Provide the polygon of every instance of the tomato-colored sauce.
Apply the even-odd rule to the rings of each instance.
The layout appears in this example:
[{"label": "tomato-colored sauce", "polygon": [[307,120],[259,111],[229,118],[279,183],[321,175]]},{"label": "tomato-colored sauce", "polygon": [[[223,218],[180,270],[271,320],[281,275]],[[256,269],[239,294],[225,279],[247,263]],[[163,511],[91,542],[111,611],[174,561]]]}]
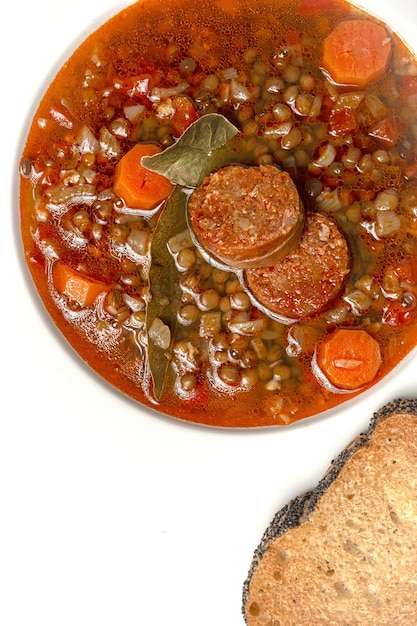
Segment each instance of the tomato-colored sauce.
[{"label": "tomato-colored sauce", "polygon": [[[390,48],[385,72],[366,85],[339,85],[321,68],[324,42],[339,22],[360,18],[376,21],[341,0],[307,3],[303,0],[231,0],[227,2],[143,0],[118,14],[85,41],[62,68],[43,97],[28,136],[21,162],[21,228],[27,263],[41,298],[54,322],[78,353],[96,372],[123,393],[156,410],[176,418],[215,426],[244,427],[288,424],[336,406],[381,379],[416,345],[417,333],[417,106],[416,59],[385,25]],[[161,187],[157,194],[140,167],[141,185],[123,199],[124,181],[116,183],[119,162],[136,144],[157,144],[159,153],[176,145],[185,130],[211,112],[220,114],[235,126],[238,133],[228,142],[216,167],[233,164],[249,166],[276,165],[291,176],[308,216],[320,212],[333,222],[349,246],[349,263],[324,309],[299,319],[282,319],[265,305],[258,306],[239,269],[219,263],[195,245],[187,224],[185,195],[177,182],[150,176]],[[339,389],[326,381],[326,373],[316,371],[315,348],[338,328],[365,330],[378,344],[382,362],[373,380],[360,390]],[[302,294],[293,292],[285,301],[300,300]],[[146,202],[136,198],[146,189]],[[193,176],[193,159],[188,167]]]}]

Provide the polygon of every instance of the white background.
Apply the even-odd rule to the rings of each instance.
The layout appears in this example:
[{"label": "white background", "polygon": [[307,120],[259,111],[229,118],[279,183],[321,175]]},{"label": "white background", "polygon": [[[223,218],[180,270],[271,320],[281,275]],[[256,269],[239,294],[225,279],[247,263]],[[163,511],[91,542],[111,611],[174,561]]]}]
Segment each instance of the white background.
[{"label": "white background", "polygon": [[[152,413],[119,395],[84,366],[53,327],[37,297],[23,263],[18,224],[17,185],[18,161],[27,129],[38,102],[57,70],[83,38],[125,5],[111,0],[74,0],[64,3],[48,0],[24,1],[9,2],[1,40],[1,157],[2,187],[0,343],[1,364],[0,463],[0,623],[4,626],[132,626],[168,626],[242,626],[241,591],[254,550],[275,511],[300,492],[314,486],[335,455],[367,425],[374,410],[398,396],[417,397],[416,355],[409,357],[384,382],[336,412],[286,429],[236,432],[187,425]],[[395,11],[390,20],[411,41],[416,41],[417,7],[414,0],[394,0]],[[381,16],[387,15],[388,1],[365,2]]]}]

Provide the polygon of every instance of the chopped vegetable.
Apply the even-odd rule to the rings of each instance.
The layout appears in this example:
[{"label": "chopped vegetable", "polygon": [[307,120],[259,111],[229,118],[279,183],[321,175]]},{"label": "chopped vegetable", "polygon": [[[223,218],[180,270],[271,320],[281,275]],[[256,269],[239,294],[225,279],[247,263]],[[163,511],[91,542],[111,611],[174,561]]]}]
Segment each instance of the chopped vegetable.
[{"label": "chopped vegetable", "polygon": [[363,88],[379,79],[385,72],[391,53],[391,42],[388,34],[384,27],[369,20],[363,19],[356,19],[352,20],[346,20],[338,24],[325,40],[323,45],[322,68],[332,82],[341,85],[351,85]]},{"label": "chopped vegetable", "polygon": [[388,115],[383,119],[375,124],[369,129],[368,134],[375,139],[379,140],[382,143],[387,146],[391,146],[395,145],[404,129],[404,125],[392,115]]},{"label": "chopped vegetable", "polygon": [[345,108],[339,111],[333,110],[330,115],[329,122],[329,133],[334,136],[344,136],[356,131],[358,126],[356,116],[354,111],[350,108]]},{"label": "chopped vegetable", "polygon": [[382,322],[393,328],[399,328],[403,326],[412,322],[416,318],[417,310],[415,309],[410,309],[404,306],[400,303],[395,301],[396,302],[392,302],[385,307],[382,313]]},{"label": "chopped vegetable", "polygon": [[416,284],[417,282],[417,259],[413,257],[409,256],[402,259],[393,269],[394,273],[397,275],[400,280],[406,282]]},{"label": "chopped vegetable", "polygon": [[100,281],[95,280],[90,277],[75,270],[58,260],[53,267],[53,282],[56,289],[59,293],[78,303],[80,306],[89,307],[93,305],[97,297],[102,293],[110,291],[110,286]]},{"label": "chopped vegetable", "polygon": [[155,208],[171,194],[174,186],[167,178],[160,174],[150,171],[142,165],[141,160],[143,156],[152,156],[163,151],[155,144],[137,144],[128,152],[121,159],[116,169],[115,177],[114,190],[124,201],[130,209],[150,210]]},{"label": "chopped vegetable", "polygon": [[191,100],[187,96],[179,95],[174,97],[172,102],[175,112],[171,120],[171,127],[176,137],[181,136],[184,131],[194,122],[198,119],[198,114]]},{"label": "chopped vegetable", "polygon": [[382,362],[379,343],[364,330],[360,329],[337,329],[317,347],[317,363],[320,370],[332,384],[341,389],[354,390],[360,388],[364,385],[373,381],[377,374]]}]

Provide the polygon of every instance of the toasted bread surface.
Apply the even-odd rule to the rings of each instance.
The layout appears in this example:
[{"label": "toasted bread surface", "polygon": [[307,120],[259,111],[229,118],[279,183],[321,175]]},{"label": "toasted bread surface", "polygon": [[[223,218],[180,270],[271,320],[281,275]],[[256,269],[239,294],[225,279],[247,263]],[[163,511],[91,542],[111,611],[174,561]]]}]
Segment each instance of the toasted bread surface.
[{"label": "toasted bread surface", "polygon": [[255,554],[244,590],[243,612],[248,626],[379,626],[388,625],[415,626],[417,622],[417,400],[392,402],[375,415],[367,432],[359,436],[333,463],[316,489],[295,499],[275,516]]}]

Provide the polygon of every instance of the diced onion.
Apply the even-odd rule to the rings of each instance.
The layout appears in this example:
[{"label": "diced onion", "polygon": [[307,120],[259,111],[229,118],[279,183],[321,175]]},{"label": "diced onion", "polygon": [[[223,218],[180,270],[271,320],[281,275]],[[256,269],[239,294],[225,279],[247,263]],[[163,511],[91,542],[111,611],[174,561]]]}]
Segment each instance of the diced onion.
[{"label": "diced onion", "polygon": [[117,137],[124,138],[128,137],[129,127],[128,123],[127,123],[126,119],[120,117],[110,122],[110,129],[113,134]]},{"label": "diced onion", "polygon": [[336,102],[334,109],[335,111],[339,111],[348,108],[353,109],[357,109],[360,104],[364,98],[365,93],[361,92],[349,92],[343,94],[339,96]]},{"label": "diced onion", "polygon": [[348,305],[353,314],[359,316],[366,312],[372,305],[372,301],[368,294],[359,289],[356,289],[343,296],[343,299]]},{"label": "diced onion", "polygon": [[51,116],[59,125],[68,129],[72,129],[73,125],[73,123],[71,119],[65,114],[61,111],[58,110],[53,107],[52,107],[49,112]]},{"label": "diced onion", "polygon": [[145,301],[141,298],[137,298],[130,295],[126,293],[124,293],[122,297],[124,302],[133,312],[137,312],[144,311],[146,306]]},{"label": "diced onion", "polygon": [[339,324],[345,321],[347,317],[348,313],[348,307],[345,305],[341,305],[327,311],[324,315],[325,319],[330,323]]},{"label": "diced onion", "polygon": [[239,82],[234,79],[232,79],[230,83],[231,91],[231,98],[238,102],[245,102],[249,100],[251,96],[249,90],[243,84]]},{"label": "diced onion", "polygon": [[398,300],[402,297],[403,290],[401,286],[399,277],[395,273],[392,269],[387,269],[384,275],[382,283],[382,292],[385,298],[392,300]]},{"label": "diced onion", "polygon": [[159,318],[155,318],[152,323],[148,331],[148,335],[152,342],[158,347],[164,350],[168,349],[171,341],[171,333],[169,327]]},{"label": "diced onion", "polygon": [[65,210],[70,206],[78,204],[83,204],[92,205],[97,197],[96,187],[88,184],[79,184],[68,186],[63,183],[59,183],[59,184],[49,187],[45,193],[48,203],[47,205],[50,210]]},{"label": "diced onion", "polygon": [[169,239],[167,246],[170,252],[174,255],[178,254],[181,251],[187,248],[191,247],[192,243],[190,231],[187,229]]},{"label": "diced onion", "polygon": [[401,227],[401,220],[399,216],[394,211],[390,210],[383,211],[378,211],[376,218],[376,223],[375,232],[378,237],[387,237],[392,235],[399,231]]},{"label": "diced onion", "polygon": [[111,158],[115,158],[119,157],[120,153],[120,148],[119,143],[115,136],[104,126],[100,131],[100,135],[99,139],[100,143],[101,151],[106,157]]},{"label": "diced onion", "polygon": [[320,95],[316,95],[313,99],[310,109],[309,113],[309,117],[312,118],[318,117],[320,115],[323,99],[324,98]]},{"label": "diced onion", "polygon": [[84,166],[80,165],[78,168],[78,170],[85,181],[90,184],[94,184],[95,180],[96,180],[98,175],[96,171],[91,168],[88,168]]},{"label": "diced onion", "polygon": [[151,101],[156,102],[173,96],[178,95],[184,92],[188,89],[189,85],[186,81],[180,83],[175,86],[166,88],[161,88],[155,87],[157,88],[152,89],[150,97]]},{"label": "diced onion", "polygon": [[384,211],[389,211],[387,210],[395,211],[399,204],[399,192],[395,189],[391,188],[379,193],[375,199],[374,203],[377,210]]},{"label": "diced onion", "polygon": [[227,81],[227,80],[236,79],[238,76],[237,70],[235,68],[231,67],[224,70],[223,69],[222,75],[223,79]]},{"label": "diced onion", "polygon": [[87,126],[83,126],[77,136],[75,140],[75,144],[80,152],[80,153],[85,154],[97,154],[100,150],[100,144],[91,129]]},{"label": "diced onion", "polygon": [[338,190],[334,189],[333,191],[324,191],[320,193],[317,197],[317,203],[320,209],[331,212],[339,210],[342,206],[338,195]]},{"label": "diced onion", "polygon": [[325,168],[329,166],[334,160],[336,156],[336,149],[331,143],[327,143],[321,152],[318,158],[314,161],[314,165],[321,168]]},{"label": "diced onion", "polygon": [[365,102],[367,107],[373,118],[376,121],[382,120],[386,116],[387,110],[385,105],[376,95],[372,94],[367,94],[365,98]]},{"label": "diced onion", "polygon": [[264,136],[271,137],[278,136],[282,137],[288,135],[293,126],[293,121],[288,121],[280,124],[268,127],[263,132]]},{"label": "diced onion", "polygon": [[130,122],[135,122],[140,118],[143,113],[145,109],[145,106],[141,104],[139,104],[135,105],[125,106],[123,110],[126,117]]},{"label": "diced onion", "polygon": [[213,337],[221,331],[221,315],[219,311],[209,311],[211,312],[204,313],[201,317],[199,329],[199,336],[207,338]]},{"label": "diced onion", "polygon": [[234,333],[241,335],[250,336],[255,335],[259,335],[263,334],[267,326],[267,322],[266,318],[260,318],[260,319],[244,321],[243,322],[229,323],[229,330]]},{"label": "diced onion", "polygon": [[170,97],[164,100],[156,103],[155,102],[154,107],[156,116],[161,119],[168,119],[172,118],[175,113],[175,108]]},{"label": "diced onion", "polygon": [[149,241],[149,232],[141,229],[136,228],[132,229],[127,240],[127,243],[132,250],[137,254],[143,256],[147,253],[148,249]]},{"label": "diced onion", "polygon": [[345,155],[342,156],[342,161],[346,169],[354,169],[358,163],[361,157],[361,152],[359,148],[355,146],[350,145]]}]

